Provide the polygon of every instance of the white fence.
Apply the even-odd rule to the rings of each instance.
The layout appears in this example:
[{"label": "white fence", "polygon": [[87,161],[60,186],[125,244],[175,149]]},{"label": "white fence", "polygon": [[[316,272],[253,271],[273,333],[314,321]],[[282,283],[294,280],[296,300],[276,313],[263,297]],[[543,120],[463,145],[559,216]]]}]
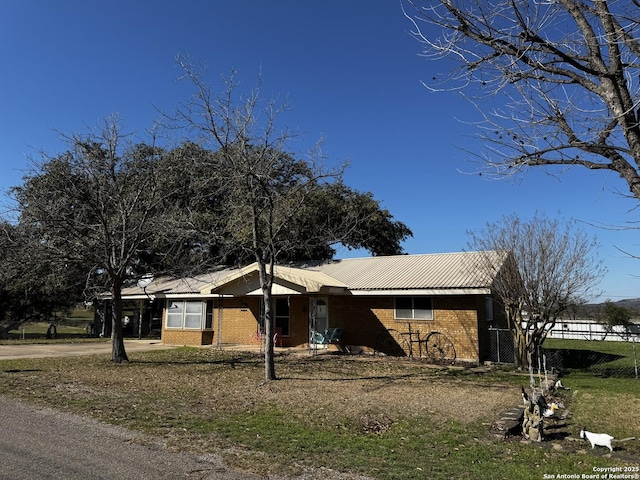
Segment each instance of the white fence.
[{"label": "white fence", "polygon": [[558,320],[553,328],[548,333],[547,338],[564,339],[591,340],[622,341],[640,341],[640,323],[635,323],[626,329],[621,326],[616,326],[610,329],[600,323],[594,321],[575,319],[577,320]]}]

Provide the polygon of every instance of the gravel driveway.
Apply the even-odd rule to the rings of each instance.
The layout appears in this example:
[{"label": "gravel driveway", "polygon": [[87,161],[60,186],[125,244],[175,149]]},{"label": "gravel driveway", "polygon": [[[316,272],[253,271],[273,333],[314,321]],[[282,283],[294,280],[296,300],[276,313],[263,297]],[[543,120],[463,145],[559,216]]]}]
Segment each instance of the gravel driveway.
[{"label": "gravel driveway", "polygon": [[[0,360],[27,358],[37,358],[71,356],[77,356],[97,354],[111,354],[112,345],[110,341],[103,342],[74,343],[22,344],[10,344],[0,345]],[[174,346],[163,345],[160,340],[125,340],[125,349],[127,353],[142,351],[157,350],[175,348]]]}]

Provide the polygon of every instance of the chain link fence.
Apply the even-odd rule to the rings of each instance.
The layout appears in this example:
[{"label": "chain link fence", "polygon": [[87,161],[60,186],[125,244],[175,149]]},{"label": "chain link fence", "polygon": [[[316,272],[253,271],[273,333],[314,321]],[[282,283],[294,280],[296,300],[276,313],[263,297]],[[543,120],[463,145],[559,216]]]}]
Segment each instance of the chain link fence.
[{"label": "chain link fence", "polygon": [[[534,370],[541,368],[549,372],[567,372],[572,370],[588,372],[598,376],[640,379],[640,338],[636,335],[628,335],[625,340],[619,337],[611,341],[599,340],[589,340],[569,338],[552,338],[538,351],[539,365],[534,365]],[[514,364],[514,344],[511,332],[507,329],[489,328],[490,346],[490,362],[504,364]]]},{"label": "chain link fence", "polygon": [[513,337],[509,329],[505,329],[495,328],[491,327],[489,331],[490,358],[489,359],[492,363],[505,364],[514,364],[515,353]]},{"label": "chain link fence", "polygon": [[576,370],[588,372],[598,376],[607,377],[632,378],[639,379],[639,354],[640,346],[635,338],[625,342],[607,342],[599,341],[587,342],[583,341],[576,345],[569,345],[569,348],[542,348],[541,352],[548,368],[564,372],[572,370]]}]

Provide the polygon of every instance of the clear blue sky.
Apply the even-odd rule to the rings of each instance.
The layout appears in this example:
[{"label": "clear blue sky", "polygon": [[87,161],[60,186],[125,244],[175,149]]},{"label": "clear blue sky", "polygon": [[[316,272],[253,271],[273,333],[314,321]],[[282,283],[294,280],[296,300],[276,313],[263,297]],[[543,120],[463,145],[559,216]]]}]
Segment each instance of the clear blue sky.
[{"label": "clear blue sky", "polygon": [[65,150],[57,132],[84,133],[111,113],[118,113],[124,124],[144,141],[145,131],[159,116],[154,106],[167,110],[188,96],[187,84],[175,83],[180,71],[174,61],[179,52],[207,65],[211,85],[234,67],[245,84],[252,85],[261,71],[267,93],[287,95],[295,109],[281,120],[307,134],[293,148],[303,152],[322,135],[326,137],[325,152],[333,162],[351,160],[345,182],[361,191],[371,191],[394,216],[411,227],[415,236],[403,245],[409,254],[459,251],[467,247],[467,230],[477,230],[507,214],[516,213],[527,219],[536,212],[584,221],[586,231],[597,236],[602,246],[600,253],[609,271],[599,287],[606,291],[600,300],[640,297],[639,261],[626,258],[616,247],[640,255],[638,231],[614,231],[593,227],[589,224],[619,226],[636,220],[638,202],[615,193],[628,191],[618,177],[575,169],[558,178],[534,170],[520,182],[496,181],[461,173],[475,170],[464,150],[482,148],[472,136],[476,130],[464,121],[477,119],[472,107],[452,93],[430,93],[419,83],[448,69],[446,64],[429,61],[419,56],[420,46],[408,33],[412,26],[402,13],[399,1],[329,0],[250,0],[239,2],[224,0],[147,1],[27,0],[0,0],[0,189],[20,184],[30,157],[37,157],[40,149],[54,155]]}]

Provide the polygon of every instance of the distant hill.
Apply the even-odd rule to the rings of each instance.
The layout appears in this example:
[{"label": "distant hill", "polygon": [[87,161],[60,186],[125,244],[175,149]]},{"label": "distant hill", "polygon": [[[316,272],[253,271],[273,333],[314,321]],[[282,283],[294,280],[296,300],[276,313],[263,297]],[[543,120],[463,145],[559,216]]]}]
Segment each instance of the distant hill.
[{"label": "distant hill", "polygon": [[[575,312],[571,312],[570,316],[574,318],[597,319],[604,308],[605,302],[600,303],[583,305],[576,308]],[[611,302],[629,310],[634,319],[640,318],[640,298],[633,299],[625,299],[613,302]]]},{"label": "distant hill", "polygon": [[634,299],[624,299],[619,301],[613,302],[616,304],[622,306],[631,310],[640,310],[640,298],[636,298]]}]

